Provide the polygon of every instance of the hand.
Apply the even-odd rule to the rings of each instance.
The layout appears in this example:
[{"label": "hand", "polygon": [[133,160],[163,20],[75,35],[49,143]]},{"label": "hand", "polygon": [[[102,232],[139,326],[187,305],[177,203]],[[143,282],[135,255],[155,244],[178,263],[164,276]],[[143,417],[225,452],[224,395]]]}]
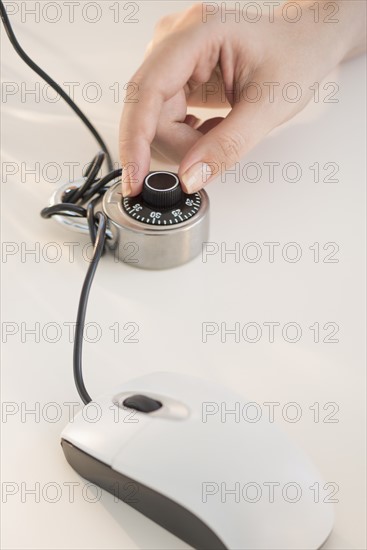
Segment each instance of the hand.
[{"label": "hand", "polygon": [[[120,154],[123,171],[122,183],[124,196],[135,195],[141,191],[142,182],[150,167],[150,146],[180,165],[178,172],[185,191],[191,193],[197,191],[218,174],[238,161],[268,133],[303,109],[314,94],[310,87],[324,78],[330,70],[345,58],[363,49],[365,40],[365,3],[357,0],[341,0],[329,3],[339,8],[334,18],[337,22],[325,23],[326,3],[320,0],[320,20],[316,23],[314,10],[309,8],[316,3],[303,0],[298,6],[283,4],[276,8],[273,20],[265,10],[258,21],[251,23],[239,13],[238,22],[234,16],[224,12],[223,3],[211,4],[218,7],[217,13],[208,13],[210,4],[196,4],[182,13],[164,17],[158,24],[143,63],[131,79],[137,87],[137,102],[125,103],[120,125]],[[213,106],[231,109],[226,117],[213,118],[201,123],[196,117],[187,114],[187,106]],[[297,18],[297,13],[302,15],[297,22],[290,22]]]}]

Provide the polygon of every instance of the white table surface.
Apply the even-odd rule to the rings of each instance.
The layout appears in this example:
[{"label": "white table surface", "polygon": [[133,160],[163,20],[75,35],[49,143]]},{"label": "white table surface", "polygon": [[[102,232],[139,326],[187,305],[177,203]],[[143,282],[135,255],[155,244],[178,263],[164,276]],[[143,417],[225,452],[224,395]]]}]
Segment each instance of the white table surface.
[{"label": "white table surface", "polygon": [[[135,376],[160,370],[194,373],[228,385],[265,409],[264,402],[297,403],[303,412],[300,422],[286,422],[278,410],[274,419],[310,455],[328,481],[339,484],[335,529],[324,548],[348,550],[365,549],[365,388],[364,354],[365,200],[365,58],[351,60],[325,79],[339,84],[338,103],[311,103],[303,113],[268,136],[242,163],[256,162],[263,168],[262,178],[256,183],[237,183],[229,176],[226,186],[218,181],[210,185],[211,213],[210,241],[232,249],[235,243],[258,242],[264,255],[257,263],[235,262],[230,255],[223,264],[218,253],[205,263],[199,258],[180,268],[159,272],[144,271],[114,262],[112,257],[103,258],[92,291],[87,321],[98,323],[102,334],[98,343],[85,344],[85,379],[92,396],[103,388],[114,387]],[[3,341],[11,327],[18,332],[8,336],[2,352],[2,398],[9,410],[13,402],[14,414],[2,418],[2,483],[15,491],[2,506],[2,548],[7,549],[182,549],[188,546],[107,493],[94,504],[83,498],[86,483],[67,465],[59,444],[59,434],[68,420],[67,402],[79,403],[72,376],[72,351],[67,324],[74,321],[80,289],[88,265],[80,252],[89,239],[38,216],[53,190],[68,180],[68,163],[77,162],[76,176],[97,151],[96,143],[66,105],[22,96],[20,90],[42,82],[16,55],[2,31],[2,80],[14,83],[17,91],[2,104],[3,162],[14,163],[17,173],[2,180],[2,240],[16,252],[2,258],[2,307]],[[117,133],[121,101],[115,101],[110,86],[127,82],[141,60],[155,23],[162,15],[189,6],[188,2],[138,2],[137,23],[113,23],[112,2],[104,1],[100,22],[91,24],[81,18],[81,4],[75,13],[75,23],[67,23],[67,9],[61,1],[62,19],[54,24],[17,13],[11,18],[19,40],[28,53],[60,83],[77,82],[75,98],[103,135],[117,160]],[[258,343],[220,341],[219,334],[202,343],[202,322],[257,323],[264,328]],[[263,162],[299,163],[303,175],[297,183],[286,182],[279,173],[270,184]],[[290,344],[277,331],[274,343],[270,343],[263,323],[273,321],[282,325],[296,321],[302,329],[302,339]],[[322,340],[325,322],[338,323],[338,343],[315,343],[309,326],[320,322]],[[337,183],[315,182],[310,166],[317,162],[323,167],[327,162],[338,163]],[[138,343],[114,343],[111,326],[118,322],[122,338],[127,321],[139,324]],[[280,249],[289,242],[298,242],[303,256],[296,264],[283,260]],[[84,100],[80,90],[89,82],[98,82],[103,95],[96,104]],[[323,263],[325,242],[338,243],[337,263]],[[326,403],[336,403],[335,423],[322,422],[332,409],[322,410]],[[279,242],[273,264],[268,259],[268,241]],[[38,322],[40,330],[39,342],[24,332]],[[314,262],[310,246],[320,242],[321,262]],[[321,421],[315,423],[310,406],[320,403]],[[39,483],[40,501],[25,491]],[[74,261],[69,257],[67,241],[77,243]],[[20,413],[37,406],[41,411],[40,418]],[[22,257],[22,251],[39,246],[39,255]],[[70,502],[67,484],[76,482],[74,502]],[[49,421],[55,411],[48,403],[56,403],[61,417],[54,422]],[[56,334],[49,323],[58,323],[59,339],[54,344],[50,341]],[[25,173],[38,163],[38,176]],[[57,250],[61,257],[54,263],[48,257]],[[59,501],[50,503],[57,486]],[[47,243],[57,243],[52,252]],[[152,168],[163,167],[156,160]]]}]

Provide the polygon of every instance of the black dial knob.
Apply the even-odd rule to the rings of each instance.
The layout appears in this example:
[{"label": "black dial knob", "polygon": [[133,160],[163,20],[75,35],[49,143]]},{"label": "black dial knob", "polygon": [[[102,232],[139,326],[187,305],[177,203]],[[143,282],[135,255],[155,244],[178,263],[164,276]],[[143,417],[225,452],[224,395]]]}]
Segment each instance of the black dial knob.
[{"label": "black dial knob", "polygon": [[150,172],[145,178],[142,193],[133,197],[125,197],[123,200],[123,207],[127,215],[139,222],[153,226],[173,226],[187,221],[198,213],[201,205],[201,194],[198,192],[191,194],[185,194],[182,189],[177,174],[165,171],[159,171],[155,172]]},{"label": "black dial knob", "polygon": [[160,171],[149,173],[146,177],[143,184],[142,197],[144,202],[149,205],[158,208],[169,208],[175,205],[181,201],[183,194],[179,180],[176,174],[170,172]]}]

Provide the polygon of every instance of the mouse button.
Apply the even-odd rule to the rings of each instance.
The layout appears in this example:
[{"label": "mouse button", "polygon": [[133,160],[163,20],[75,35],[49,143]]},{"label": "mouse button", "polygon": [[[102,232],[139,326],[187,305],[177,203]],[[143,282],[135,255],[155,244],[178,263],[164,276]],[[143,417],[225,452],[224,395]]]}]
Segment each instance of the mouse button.
[{"label": "mouse button", "polygon": [[150,396],[156,399],[160,400],[160,396],[165,397],[165,406],[167,398],[173,402],[182,403],[191,411],[200,410],[203,401],[213,401],[217,402],[221,399],[228,399],[223,395],[224,391],[222,386],[216,385],[209,381],[195,376],[177,373],[156,372],[128,381],[119,388],[116,395],[137,393]]},{"label": "mouse button", "polygon": [[[133,387],[131,391],[125,391],[115,395],[112,400],[121,409],[134,410],[137,415],[141,412],[149,418],[154,419],[158,418],[174,420],[186,420],[190,415],[190,409],[182,402],[176,400],[165,394],[149,391],[143,394],[140,388]],[[148,410],[143,410],[144,407]]]},{"label": "mouse button", "polygon": [[146,395],[137,395],[135,394],[128,397],[122,402],[123,406],[141,412],[146,413],[150,413],[156,411],[162,407],[162,403],[153,398]]},{"label": "mouse button", "polygon": [[150,413],[158,410],[162,407],[162,403],[160,401],[156,400],[151,397],[144,395],[139,394],[135,394],[128,397],[124,399],[123,404],[124,407],[130,408],[137,411],[145,413]]}]

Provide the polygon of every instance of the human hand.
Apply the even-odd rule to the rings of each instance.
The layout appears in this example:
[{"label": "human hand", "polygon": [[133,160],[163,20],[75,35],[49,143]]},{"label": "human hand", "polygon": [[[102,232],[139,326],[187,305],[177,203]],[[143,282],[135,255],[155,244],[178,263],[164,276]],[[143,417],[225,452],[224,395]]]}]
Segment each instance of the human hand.
[{"label": "human hand", "polygon": [[[197,191],[222,171],[229,168],[238,161],[268,133],[303,109],[313,95],[312,86],[324,78],[330,70],[349,55],[356,53],[364,47],[364,23],[365,3],[357,0],[342,0],[328,3],[337,5],[339,9],[333,23],[326,23],[323,15],[317,23],[310,2],[304,0],[298,4],[301,16],[297,22],[290,22],[298,15],[292,1],[285,12],[286,3],[274,10],[273,20],[267,12],[255,23],[223,13],[223,3],[217,5],[219,9],[210,15],[207,4],[196,4],[182,13],[170,15],[159,21],[143,62],[131,79],[137,87],[137,102],[125,103],[120,125],[120,156],[123,169],[122,183],[124,196],[135,195],[141,191],[143,179],[150,169],[150,146],[180,165],[178,172],[185,191],[191,193]],[[231,108],[227,117],[212,118],[201,124],[196,117],[187,114],[187,106],[214,106]],[[321,14],[327,3],[319,0]]]}]

